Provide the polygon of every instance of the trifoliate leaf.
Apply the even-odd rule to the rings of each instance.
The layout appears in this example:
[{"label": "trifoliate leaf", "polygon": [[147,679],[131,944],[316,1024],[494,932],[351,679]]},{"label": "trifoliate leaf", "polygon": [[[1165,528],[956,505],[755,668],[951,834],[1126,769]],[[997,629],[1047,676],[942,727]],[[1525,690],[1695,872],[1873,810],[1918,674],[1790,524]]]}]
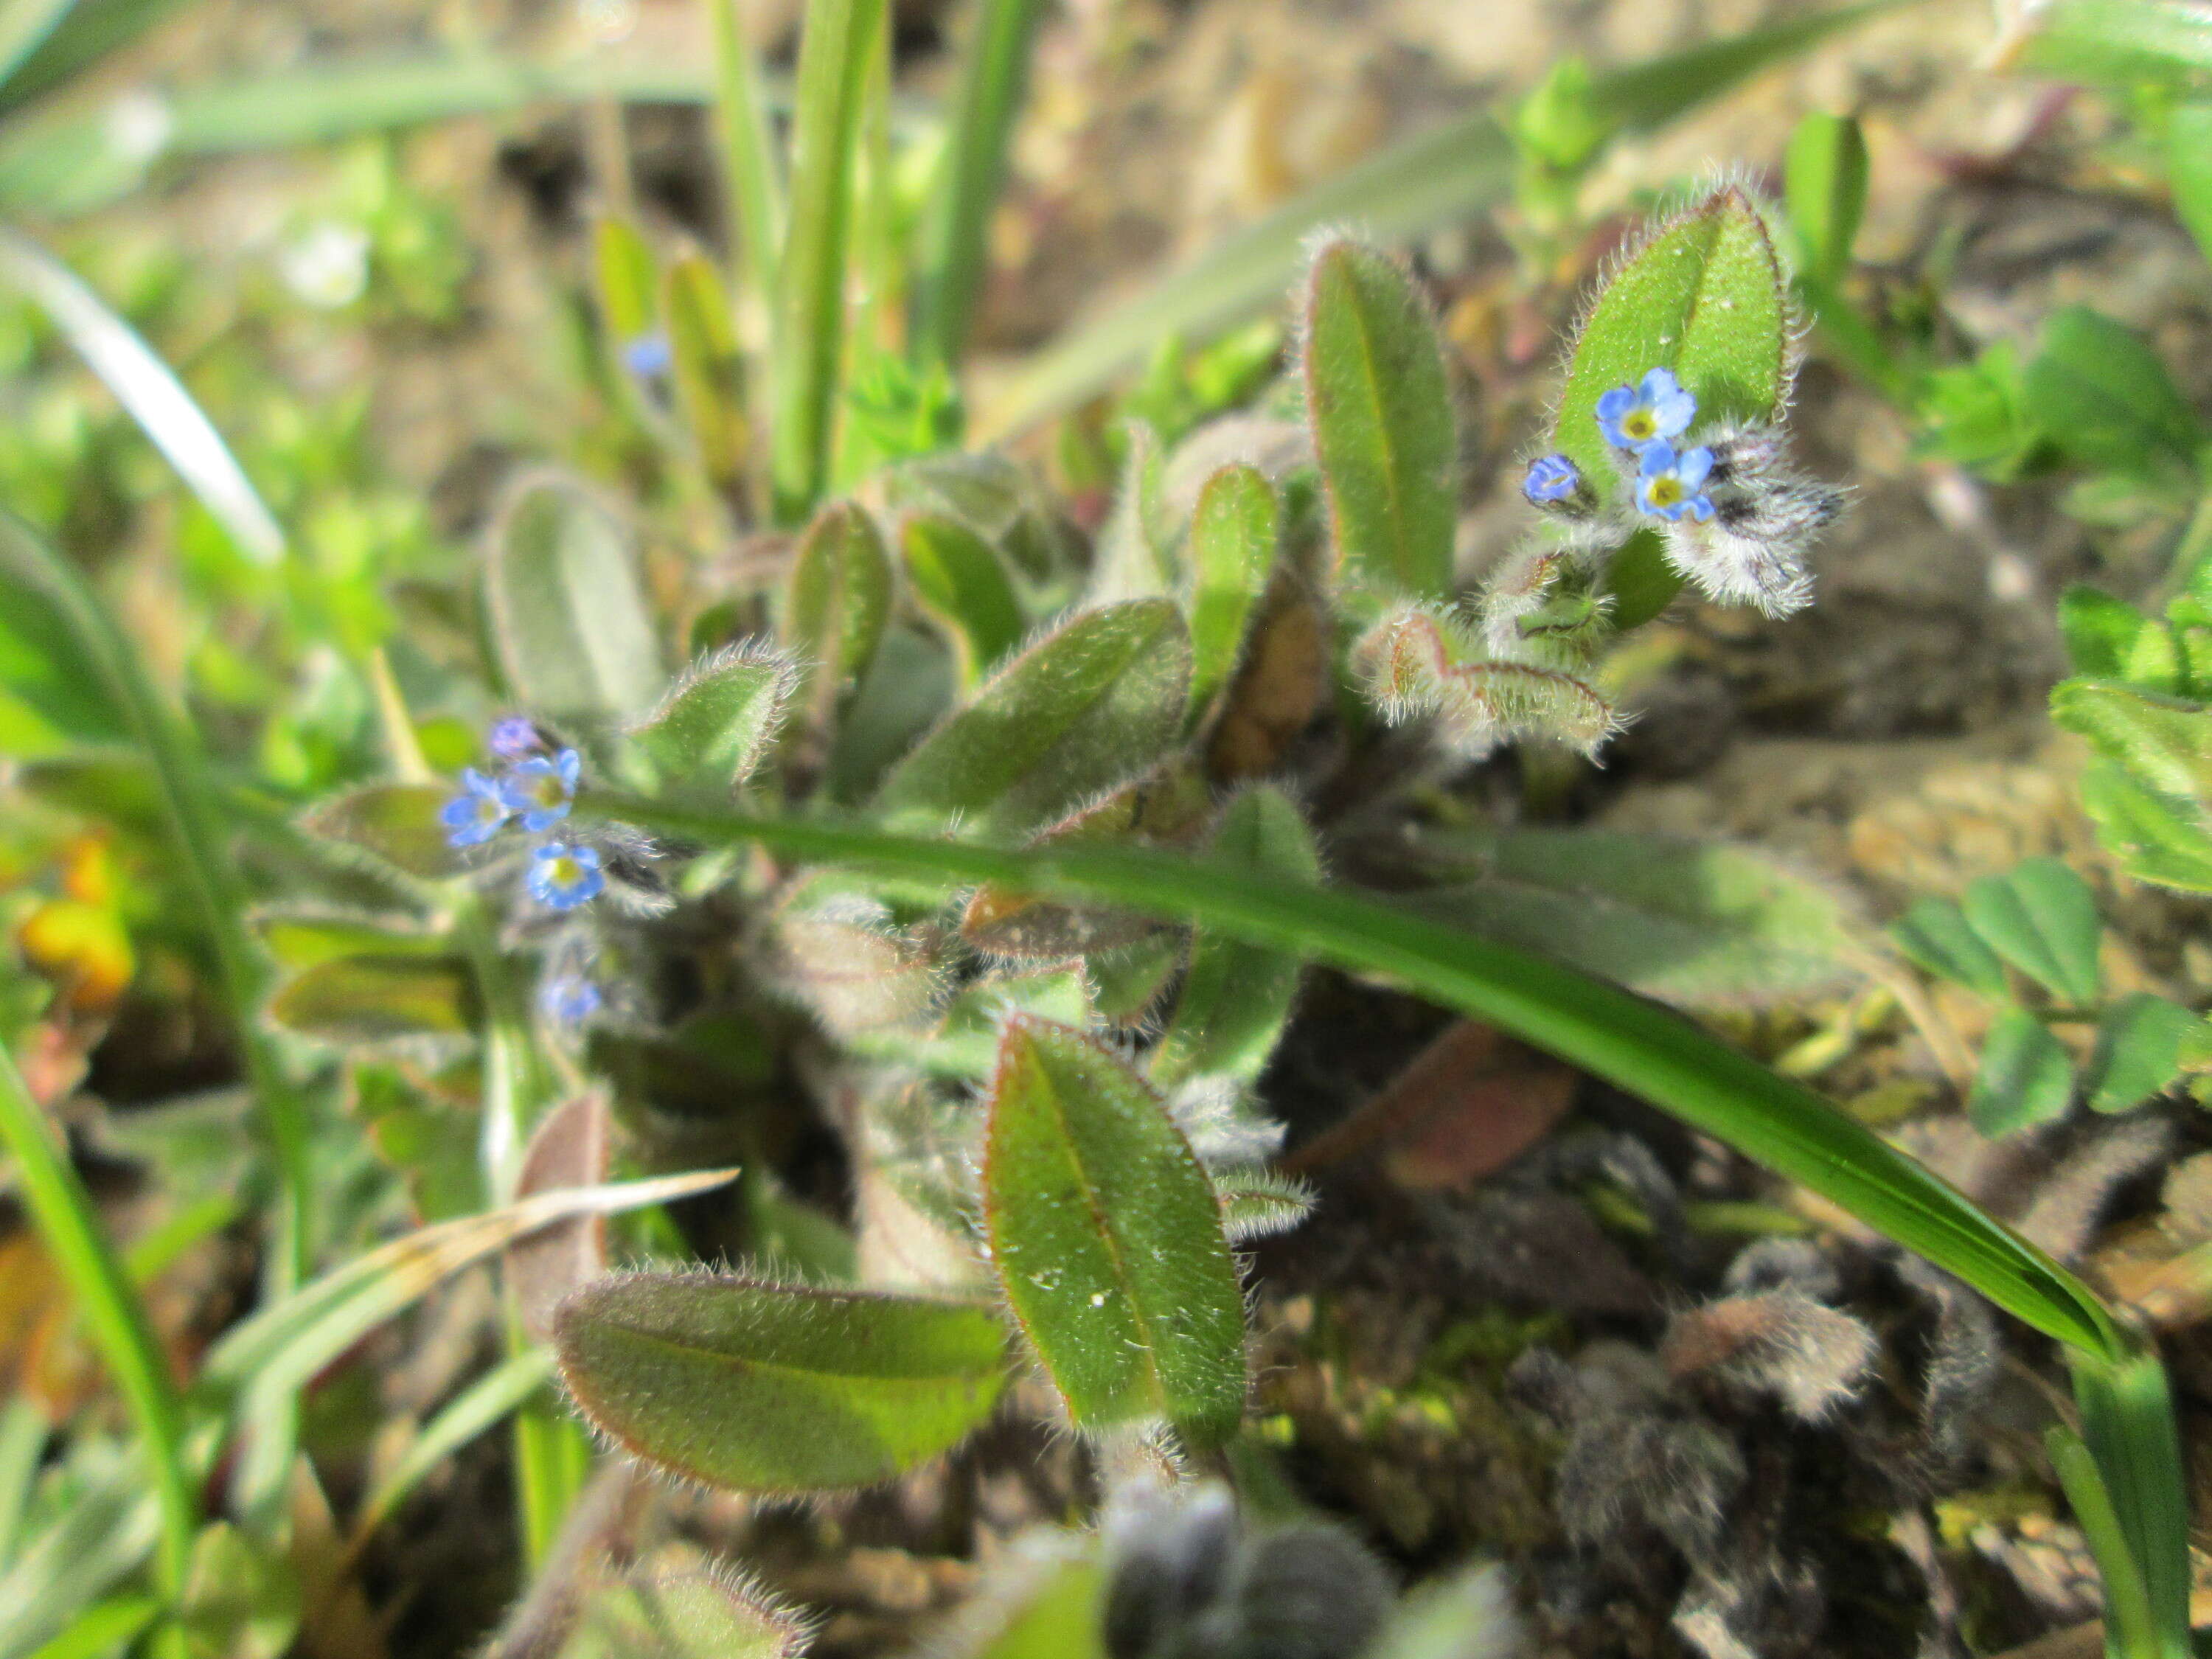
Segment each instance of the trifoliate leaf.
[{"label": "trifoliate leaf", "polygon": [[2064,1116],[2072,1099],[2071,1064],[2063,1044],[2039,1021],[2024,1011],[2012,1008],[1995,1022],[1984,1043],[1979,1069],[1967,1100],[1967,1111],[1977,1129],[1994,1139]]},{"label": "trifoliate leaf", "polygon": [[1908,958],[1928,973],[1964,985],[1992,1000],[2002,1000],[2009,992],[2002,961],[1977,932],[1958,904],[1949,900],[1931,896],[1917,901],[1891,928],[1892,939]]},{"label": "trifoliate leaf", "polygon": [[1979,878],[1968,886],[1961,908],[1977,933],[2008,963],[2057,996],[2076,1006],[2092,1005],[2098,996],[2100,980],[2098,957],[2101,928],[2094,893],[2076,872],[2057,859],[2029,859],[2004,874]]},{"label": "trifoliate leaf", "polygon": [[2189,1009],[2155,995],[2138,994],[2122,998],[2105,1009],[2100,1019],[2095,1049],[2083,1083],[2092,1109],[2108,1114],[2130,1111],[2172,1086],[2182,1071],[2185,1049],[2204,1023]]}]

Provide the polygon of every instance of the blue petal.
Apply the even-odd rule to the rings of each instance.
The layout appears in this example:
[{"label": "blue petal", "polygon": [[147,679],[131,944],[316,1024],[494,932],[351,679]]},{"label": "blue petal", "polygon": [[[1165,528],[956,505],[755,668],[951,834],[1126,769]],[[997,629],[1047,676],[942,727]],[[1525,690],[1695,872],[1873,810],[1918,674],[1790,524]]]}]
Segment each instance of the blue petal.
[{"label": "blue petal", "polygon": [[1711,471],[1713,459],[1711,448],[1701,446],[1682,453],[1677,460],[1676,470],[1686,491],[1693,493],[1701,486]]},{"label": "blue petal", "polygon": [[579,781],[580,764],[580,757],[576,750],[571,748],[562,750],[555,763],[561,782],[565,791],[572,795],[574,792]]},{"label": "blue petal", "polygon": [[1615,421],[1638,405],[1638,399],[1635,392],[1627,386],[1620,386],[1609,390],[1601,395],[1595,404],[1595,415],[1601,422]]},{"label": "blue petal", "polygon": [[1680,389],[1678,380],[1673,371],[1664,367],[1656,367],[1647,372],[1642,379],[1638,388],[1641,401],[1655,407],[1680,393]]},{"label": "blue petal", "polygon": [[1708,495],[1700,494],[1691,497],[1683,504],[1683,508],[1696,522],[1705,522],[1711,520],[1715,515],[1715,509]]},{"label": "blue petal", "polygon": [[1673,471],[1676,465],[1675,453],[1670,445],[1662,441],[1653,441],[1644,445],[1639,453],[1638,472],[1643,478],[1650,479]]},{"label": "blue petal", "polygon": [[569,803],[563,802],[556,805],[538,808],[526,812],[522,821],[524,830],[530,834],[542,833],[568,816],[570,810]]},{"label": "blue petal", "polygon": [[1696,415],[1697,404],[1694,397],[1686,391],[1677,391],[1656,401],[1654,405],[1654,418],[1656,429],[1660,434],[1671,437],[1686,431]]},{"label": "blue petal", "polygon": [[471,795],[496,801],[501,799],[501,785],[474,768],[465,769],[463,775],[463,784]]}]

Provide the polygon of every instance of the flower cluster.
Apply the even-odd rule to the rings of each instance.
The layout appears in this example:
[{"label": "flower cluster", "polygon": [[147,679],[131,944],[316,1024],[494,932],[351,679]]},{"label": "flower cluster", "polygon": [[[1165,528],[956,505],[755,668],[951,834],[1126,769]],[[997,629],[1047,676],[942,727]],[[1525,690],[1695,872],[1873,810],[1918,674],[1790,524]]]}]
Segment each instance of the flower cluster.
[{"label": "flower cluster", "polygon": [[1771,617],[1789,614],[1811,602],[1811,581],[1803,558],[1813,540],[1840,512],[1844,493],[1788,469],[1779,428],[1769,424],[1722,426],[1691,441],[1698,403],[1670,369],[1655,366],[1635,384],[1613,386],[1597,399],[1594,416],[1602,438],[1623,457],[1624,501],[1610,514],[1601,513],[1600,499],[1573,459],[1559,453],[1532,460],[1522,486],[1528,501],[1570,521],[1583,520],[1585,533],[1628,530],[1641,520],[1658,520],[1669,564],[1717,601],[1752,605]]},{"label": "flower cluster", "polygon": [[[578,750],[557,744],[526,718],[508,718],[495,723],[489,736],[489,749],[504,764],[494,774],[467,768],[459,793],[447,801],[439,814],[451,847],[470,849],[493,842],[513,823],[527,836],[539,838],[531,846],[524,886],[532,899],[550,912],[573,912],[599,896],[607,886],[602,853],[592,846],[550,834],[571,814],[582,768]],[[585,973],[587,960],[569,961],[544,983],[539,1002],[544,1012],[558,1024],[578,1024],[599,1009],[602,995]]]}]

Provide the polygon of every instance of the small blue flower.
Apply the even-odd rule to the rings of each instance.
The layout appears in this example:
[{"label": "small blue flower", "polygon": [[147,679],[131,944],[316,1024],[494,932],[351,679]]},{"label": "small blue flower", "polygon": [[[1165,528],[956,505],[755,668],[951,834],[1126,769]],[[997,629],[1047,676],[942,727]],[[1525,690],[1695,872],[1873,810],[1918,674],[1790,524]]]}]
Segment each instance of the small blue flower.
[{"label": "small blue flower", "polygon": [[592,848],[549,842],[537,848],[526,878],[527,890],[534,899],[550,908],[562,911],[575,908],[600,893],[605,885],[599,854]]},{"label": "small blue flower", "polygon": [[622,360],[627,371],[638,379],[647,380],[655,380],[668,374],[672,362],[672,347],[666,333],[656,331],[635,337],[626,343],[622,349]]},{"label": "small blue flower", "polygon": [[514,716],[500,720],[490,727],[489,745],[493,754],[506,761],[517,761],[538,753],[547,746],[535,723],[526,717]]},{"label": "small blue flower", "polygon": [[579,974],[562,973],[545,980],[539,992],[540,1010],[556,1024],[572,1026],[582,1024],[603,1006],[603,997],[598,984]]},{"label": "small blue flower", "polygon": [[568,747],[553,757],[538,757],[525,760],[500,781],[500,795],[508,810],[523,814],[523,829],[532,834],[542,833],[567,817],[571,809],[581,766],[577,750]]},{"label": "small blue flower", "polygon": [[1621,385],[1601,395],[1595,406],[1596,417],[1606,440],[1618,448],[1636,452],[1655,441],[1669,441],[1686,430],[1696,414],[1695,397],[1681,388],[1673,371],[1656,367],[1647,373],[1635,389]]},{"label": "small blue flower", "polygon": [[1645,445],[1639,455],[1637,501],[1642,510],[1674,523],[1686,516],[1700,523],[1713,519],[1715,508],[1703,488],[1714,462],[1710,448],[1700,447],[1678,453],[1663,440]]},{"label": "small blue flower", "polygon": [[1563,453],[1539,457],[1530,462],[1522,485],[1524,495],[1533,505],[1544,506],[1570,501],[1581,491],[1583,476],[1575,463]]},{"label": "small blue flower", "polygon": [[440,823],[448,830],[448,844],[457,848],[475,846],[488,841],[502,827],[513,810],[502,796],[502,785],[472,768],[463,772],[464,792],[447,800],[440,811]]}]

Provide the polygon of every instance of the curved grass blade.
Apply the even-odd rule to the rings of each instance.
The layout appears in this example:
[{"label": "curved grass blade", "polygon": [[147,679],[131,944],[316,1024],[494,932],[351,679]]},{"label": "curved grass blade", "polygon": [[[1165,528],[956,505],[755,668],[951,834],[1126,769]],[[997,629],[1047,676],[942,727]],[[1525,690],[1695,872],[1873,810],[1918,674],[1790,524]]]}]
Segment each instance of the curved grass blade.
[{"label": "curved grass blade", "polygon": [[1008,142],[1025,89],[1031,44],[1046,8],[1043,0],[983,0],[955,101],[952,138],[923,221],[911,326],[914,355],[953,367],[960,362],[986,275],[988,226],[1005,176]]},{"label": "curved grass blade", "polygon": [[184,1591],[199,1518],[199,1504],[186,1469],[184,1408],[141,1297],[102,1233],[89,1195],[55,1139],[46,1116],[30,1095],[4,1043],[0,1043],[0,1142],[13,1156],[17,1191],[76,1300],[142,1440],[158,1513],[158,1577],[164,1593],[173,1601]]},{"label": "curved grass blade", "polygon": [[357,1553],[377,1528],[397,1510],[416,1486],[448,1456],[495,1425],[546,1387],[555,1370],[550,1349],[535,1346],[520,1351],[491,1369],[453,1398],[424,1427],[362,1503],[353,1522],[348,1553]]},{"label": "curved grass blade", "polygon": [[79,5],[73,0],[55,6],[51,0],[27,0],[18,9],[51,11],[55,14],[26,40],[24,51],[0,71],[0,113],[9,112],[67,83],[110,52],[129,43],[178,8],[183,0],[96,0]]},{"label": "curved grass blade", "polygon": [[[1307,240],[1318,229],[1352,222],[1370,239],[1386,244],[1414,237],[1482,210],[1508,196],[1516,172],[1512,143],[1492,113],[1480,110],[1395,145],[1277,208],[1036,356],[981,415],[975,436],[994,440],[1074,406],[1098,392],[1170,335],[1196,343],[1276,305],[1303,261]],[[1765,68],[1898,3],[1875,1],[1793,18],[1596,79],[1590,92],[1593,106],[1608,112],[1622,133],[1656,128]]]},{"label": "curved grass blade", "polygon": [[[2190,1547],[2191,1505],[2183,1473],[2188,1466],[2179,1436],[2167,1377],[2154,1348],[2137,1343],[2109,1362],[2076,1354],[2072,1367],[2082,1437],[2092,1453],[2111,1513],[2096,1556],[2110,1585],[2122,1586],[2130,1576],[2139,1582],[2142,1601],[2125,1620],[2115,1616],[2108,1628],[2107,1653],[2131,1659],[2190,1659],[2192,1572]],[[2076,1478],[2064,1480],[2069,1499],[2075,1498]],[[2077,1516],[2090,1531],[2090,1518],[2077,1504]]]},{"label": "curved grass blade", "polygon": [[279,562],[285,552],[285,536],[211,423],[165,363],[94,292],[31,239],[0,226],[0,278],[36,304],[118,399],[246,556],[264,567]]},{"label": "curved grass blade", "polygon": [[1357,972],[1380,975],[1455,1011],[1492,1024],[1656,1104],[1812,1191],[1960,1278],[2028,1325],[2090,1355],[2124,1353],[2125,1339],[2097,1296],[2046,1255],[1978,1209],[1953,1188],[1823,1099],[1656,1004],[1534,954],[1422,920],[1383,900],[1340,889],[1302,888],[1227,865],[1133,848],[1060,844],[1030,852],[914,838],[831,823],[682,811],[642,801],[590,796],[579,809],[706,846],[759,843],[794,859],[857,866],[931,882],[999,882],[1034,893],[1106,903],[1206,923],[1225,933]]},{"label": "curved grass blade", "polygon": [[742,289],[763,300],[775,291],[786,210],[783,179],[772,138],[758,60],[741,14],[739,0],[709,0],[708,9],[714,31],[716,70],[714,96],[716,127],[736,242],[734,262]]}]

